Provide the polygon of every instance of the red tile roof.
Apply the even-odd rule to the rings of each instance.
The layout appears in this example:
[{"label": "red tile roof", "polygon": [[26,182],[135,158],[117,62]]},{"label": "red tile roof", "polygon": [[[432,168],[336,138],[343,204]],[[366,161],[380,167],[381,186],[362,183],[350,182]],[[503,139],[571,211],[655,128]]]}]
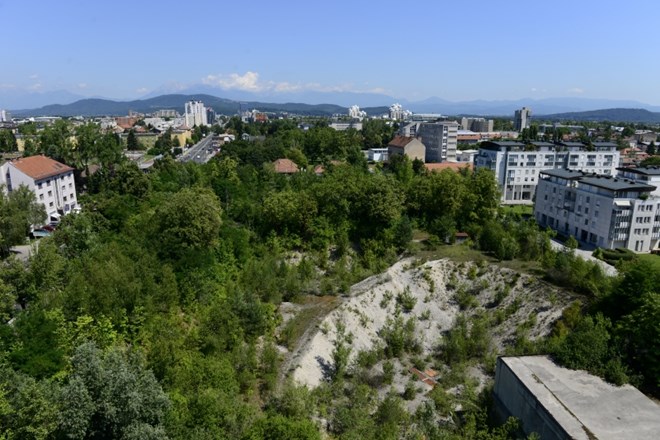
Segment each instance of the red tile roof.
[{"label": "red tile roof", "polygon": [[39,180],[73,171],[75,169],[42,155],[22,158],[12,161],[12,165],[19,170],[30,177],[35,180]]},{"label": "red tile roof", "polygon": [[439,163],[426,163],[425,166],[427,170],[432,171],[441,171],[445,169],[450,169],[458,172],[459,171],[464,168],[473,169],[473,164],[469,162],[443,162]]},{"label": "red tile roof", "polygon": [[398,147],[402,148],[409,144],[411,142],[417,138],[412,137],[400,136],[395,136],[395,138],[391,140],[388,146]]},{"label": "red tile roof", "polygon": [[276,173],[287,174],[292,174],[298,172],[299,170],[298,166],[294,162],[289,159],[284,158],[282,159],[277,159],[274,163]]}]

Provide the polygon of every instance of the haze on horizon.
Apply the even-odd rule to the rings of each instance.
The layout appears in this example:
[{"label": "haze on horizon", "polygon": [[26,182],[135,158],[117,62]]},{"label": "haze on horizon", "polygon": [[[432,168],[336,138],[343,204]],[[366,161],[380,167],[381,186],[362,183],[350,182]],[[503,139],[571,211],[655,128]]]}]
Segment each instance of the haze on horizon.
[{"label": "haze on horizon", "polygon": [[0,1],[0,16],[4,17],[0,38],[4,43],[3,66],[0,73],[0,102],[4,93],[66,91],[83,96],[100,96],[116,99],[135,99],[152,93],[169,93],[200,85],[216,88],[218,97],[230,90],[272,97],[291,92],[373,92],[413,101],[435,96],[452,101],[569,97],[633,100],[660,106],[660,90],[655,79],[660,63],[655,54],[660,42],[660,35],[655,31],[660,5],[652,0],[571,2],[487,1],[457,2],[415,1],[405,4],[398,2],[339,1],[319,4],[306,1],[271,2],[255,0],[247,8],[243,2],[117,1],[111,3],[37,0],[30,2]]}]

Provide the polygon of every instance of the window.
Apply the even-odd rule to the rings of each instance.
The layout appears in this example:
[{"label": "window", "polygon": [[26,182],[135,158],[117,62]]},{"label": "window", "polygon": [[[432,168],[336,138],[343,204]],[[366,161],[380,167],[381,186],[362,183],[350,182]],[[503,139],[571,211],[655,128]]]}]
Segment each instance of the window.
[{"label": "window", "polygon": [[586,203],[590,203],[590,198],[588,195],[586,198]]},{"label": "window", "polygon": [[39,194],[39,200],[42,200],[43,202],[44,198],[43,194]]},{"label": "window", "polygon": [[52,191],[49,190],[48,192],[48,196],[51,197],[52,197]]},{"label": "window", "polygon": [[589,208],[587,207],[585,207],[585,215],[589,213]]},{"label": "window", "polygon": [[49,180],[46,181],[47,186],[51,186],[51,181]]},{"label": "window", "polygon": [[594,214],[594,217],[598,218],[597,217],[599,216],[599,212],[597,209]]},{"label": "window", "polygon": [[72,193],[71,192],[70,197],[73,201],[74,197],[74,194]]},{"label": "window", "polygon": [[39,183],[38,184],[38,189],[42,189],[43,184],[41,182]]},{"label": "window", "polygon": [[69,183],[69,188],[72,188],[73,185],[71,184],[73,183]]},{"label": "window", "polygon": [[54,202],[50,202],[49,205],[49,207],[53,207],[54,204],[52,203]]},{"label": "window", "polygon": [[66,202],[67,200],[67,196],[63,196],[63,201]]}]

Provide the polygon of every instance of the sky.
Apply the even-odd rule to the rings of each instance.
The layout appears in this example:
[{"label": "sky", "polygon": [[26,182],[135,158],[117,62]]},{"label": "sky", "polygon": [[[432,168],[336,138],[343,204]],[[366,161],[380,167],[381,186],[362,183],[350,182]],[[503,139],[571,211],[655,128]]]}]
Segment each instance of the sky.
[{"label": "sky", "polygon": [[521,1],[515,0],[431,1],[345,0],[325,1],[225,1],[114,0],[110,2],[90,0],[0,0],[0,39],[3,47],[0,64],[0,90],[43,92],[65,90],[84,96],[99,96],[117,99],[134,99],[156,91],[173,91],[200,84],[218,88],[218,97],[224,89],[276,94],[291,91],[336,91],[373,92],[414,101],[434,96],[454,101],[563,97],[576,97],[635,100],[660,106],[660,4],[657,0],[601,1],[585,0]]}]

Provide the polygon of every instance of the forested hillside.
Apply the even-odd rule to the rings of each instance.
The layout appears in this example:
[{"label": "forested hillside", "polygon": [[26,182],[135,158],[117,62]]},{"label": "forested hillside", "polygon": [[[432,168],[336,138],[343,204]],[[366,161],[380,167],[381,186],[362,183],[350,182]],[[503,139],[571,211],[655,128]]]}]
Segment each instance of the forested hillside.
[{"label": "forested hillside", "polygon": [[[585,263],[570,252],[551,251],[548,231],[540,231],[534,223],[499,210],[496,184],[489,171],[428,173],[420,163],[396,159],[387,166],[368,167],[360,148],[387,144],[392,128],[375,122],[358,131],[337,132],[320,124],[304,133],[286,120],[247,128],[234,119],[228,126],[238,134],[249,131],[266,134],[265,142],[233,142],[207,165],[183,164],[166,155],[148,175],[117,153],[121,145],[115,137],[94,132],[72,145],[65,123],[40,136],[30,152],[43,152],[83,170],[92,162],[101,166],[89,179],[79,181],[88,191],[80,197],[84,212],[65,217],[52,237],[40,240],[37,252],[24,264],[12,255],[0,262],[0,439],[86,438],[157,439],[322,439],[325,432],[332,438],[464,438],[499,439],[515,437],[515,421],[495,429],[487,420],[487,394],[466,396],[460,414],[450,397],[436,392],[435,403],[410,414],[396,392],[379,397],[357,367],[334,363],[328,382],[314,391],[279,379],[281,358],[280,304],[348,294],[352,284],[386,269],[403,255],[445,247],[456,231],[468,231],[473,246],[489,261],[520,259],[538,276],[573,290],[583,300],[565,311],[548,338],[536,341],[518,338],[514,353],[549,353],[571,367],[587,368],[616,382],[630,381],[657,393],[660,359],[660,275],[641,264],[621,268],[621,279],[607,279],[596,265]],[[496,353],[480,351],[468,321],[454,337],[454,352],[439,343],[437,362],[463,368]],[[289,176],[275,173],[271,161],[287,156],[304,170]],[[2,210],[0,227],[24,221]],[[425,231],[429,238],[422,244],[411,242],[414,231]],[[336,360],[341,358],[346,341],[339,341]],[[316,164],[323,164],[323,172],[312,171]]]}]

